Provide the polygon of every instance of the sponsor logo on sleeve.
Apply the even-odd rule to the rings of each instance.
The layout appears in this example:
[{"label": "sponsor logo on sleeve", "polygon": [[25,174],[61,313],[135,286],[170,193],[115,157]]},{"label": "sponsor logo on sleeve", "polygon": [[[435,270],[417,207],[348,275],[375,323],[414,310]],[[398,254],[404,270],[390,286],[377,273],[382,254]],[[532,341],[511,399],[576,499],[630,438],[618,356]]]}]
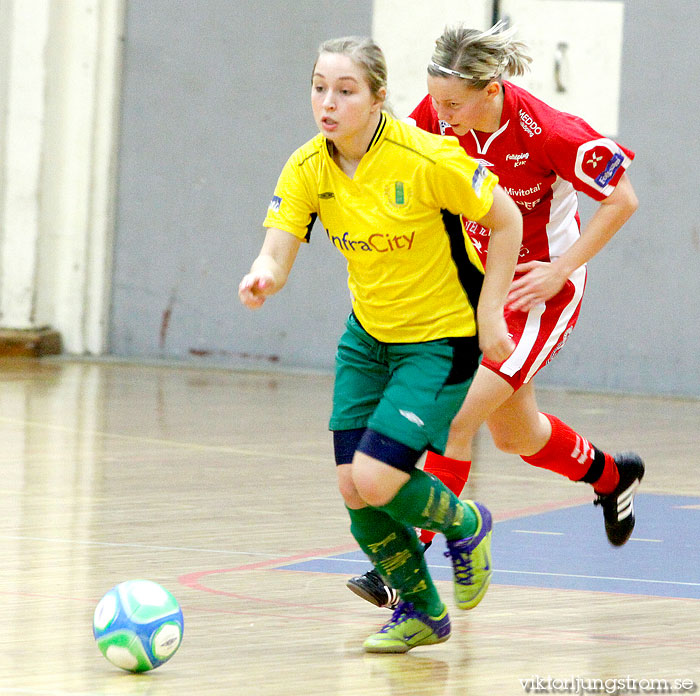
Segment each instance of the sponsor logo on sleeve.
[{"label": "sponsor logo on sleeve", "polygon": [[607,163],[603,171],[596,179],[596,181],[601,187],[605,187],[615,174],[624,160],[624,158],[621,153],[615,153],[611,159]]},{"label": "sponsor logo on sleeve", "polygon": [[278,196],[274,195],[271,200],[270,205],[269,203],[268,209],[273,212],[279,212],[282,202],[282,198]]},{"label": "sponsor logo on sleeve", "polygon": [[625,156],[616,143],[605,137],[582,144],[578,149],[575,166],[575,173],[582,182],[600,190],[607,195],[613,190],[609,184],[625,161]]},{"label": "sponsor logo on sleeve", "polygon": [[472,187],[477,194],[480,194],[482,184],[488,173],[485,167],[480,164],[479,163],[474,172],[472,179]]}]

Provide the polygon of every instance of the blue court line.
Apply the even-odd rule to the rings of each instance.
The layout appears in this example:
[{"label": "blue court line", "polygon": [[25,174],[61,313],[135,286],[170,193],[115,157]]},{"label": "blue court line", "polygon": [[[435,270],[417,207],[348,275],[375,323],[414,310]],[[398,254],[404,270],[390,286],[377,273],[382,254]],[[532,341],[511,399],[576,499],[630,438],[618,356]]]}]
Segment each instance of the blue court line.
[{"label": "blue court line", "polygon": [[[587,504],[495,523],[492,543],[494,571],[493,583],[505,585],[700,599],[700,497],[641,494],[635,497],[636,526],[632,537],[625,546],[617,548],[610,546],[605,536],[601,509]],[[364,553],[358,551],[286,565],[278,569],[355,575],[370,568]],[[435,580],[452,580],[452,570],[449,560],[443,557],[444,543],[439,536],[425,555],[432,575]]]}]

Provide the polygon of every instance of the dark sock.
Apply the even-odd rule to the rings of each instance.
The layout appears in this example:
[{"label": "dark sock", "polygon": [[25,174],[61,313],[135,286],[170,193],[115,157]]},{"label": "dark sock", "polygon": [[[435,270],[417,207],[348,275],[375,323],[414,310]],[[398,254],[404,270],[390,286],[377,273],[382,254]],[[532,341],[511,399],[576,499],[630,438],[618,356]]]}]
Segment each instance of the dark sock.
[{"label": "dark sock", "polygon": [[442,613],[444,606],[431,579],[423,556],[422,547],[413,528],[404,525],[398,522],[385,512],[376,508],[366,507],[359,509],[348,509],[351,521],[351,532],[362,549],[388,584],[399,592],[402,601],[413,603],[416,609],[434,617]]},{"label": "dark sock", "polygon": [[[468,478],[471,465],[471,461],[450,458],[432,451],[427,451],[423,472],[434,475],[441,481],[458,497],[462,494]],[[422,529],[418,538],[425,544],[432,542],[436,532]]]},{"label": "dark sock", "polygon": [[414,469],[409,480],[400,490],[391,502],[379,508],[398,520],[409,526],[443,533],[448,540],[455,540],[472,536],[476,533],[479,523],[477,516],[471,507],[464,505],[441,481],[419,469]]}]

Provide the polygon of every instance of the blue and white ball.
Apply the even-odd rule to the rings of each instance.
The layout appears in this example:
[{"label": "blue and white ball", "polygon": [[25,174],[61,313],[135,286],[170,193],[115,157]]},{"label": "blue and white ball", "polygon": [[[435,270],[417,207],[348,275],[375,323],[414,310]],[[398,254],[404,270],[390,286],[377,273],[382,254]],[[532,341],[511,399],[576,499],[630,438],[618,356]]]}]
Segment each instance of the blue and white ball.
[{"label": "blue and white ball", "polygon": [[130,580],[117,585],[104,595],[95,609],[93,620],[93,631],[99,650],[112,664],[131,672],[143,672],[156,668],[170,659],[180,646],[184,627],[183,615],[177,600],[159,584],[146,580]]}]

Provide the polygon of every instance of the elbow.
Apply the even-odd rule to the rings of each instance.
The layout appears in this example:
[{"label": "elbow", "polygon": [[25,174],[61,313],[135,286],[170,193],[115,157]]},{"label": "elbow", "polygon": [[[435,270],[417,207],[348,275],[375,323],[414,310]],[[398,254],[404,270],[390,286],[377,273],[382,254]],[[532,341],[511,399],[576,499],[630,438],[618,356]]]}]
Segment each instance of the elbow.
[{"label": "elbow", "polygon": [[[624,194],[618,201],[622,206],[628,218],[639,208],[639,201],[633,188],[629,185],[624,187],[620,192]],[[617,194],[617,188],[615,192]]]},{"label": "elbow", "polygon": [[626,191],[624,196],[616,196],[615,199],[610,199],[602,205],[609,205],[609,210],[617,220],[618,227],[622,225],[635,213],[639,206],[639,202],[636,194],[632,191]]},{"label": "elbow", "polygon": [[629,217],[636,212],[639,206],[639,201],[636,194],[632,193],[630,198],[629,205]]},{"label": "elbow", "polygon": [[614,200],[619,194],[618,204],[622,206],[627,219],[635,213],[639,206],[639,201],[633,188],[626,175],[625,174],[613,193],[611,197]]},{"label": "elbow", "polygon": [[623,223],[628,221],[637,210],[639,206],[639,202],[638,199],[634,193],[632,193],[626,198],[624,208],[622,209]]}]

